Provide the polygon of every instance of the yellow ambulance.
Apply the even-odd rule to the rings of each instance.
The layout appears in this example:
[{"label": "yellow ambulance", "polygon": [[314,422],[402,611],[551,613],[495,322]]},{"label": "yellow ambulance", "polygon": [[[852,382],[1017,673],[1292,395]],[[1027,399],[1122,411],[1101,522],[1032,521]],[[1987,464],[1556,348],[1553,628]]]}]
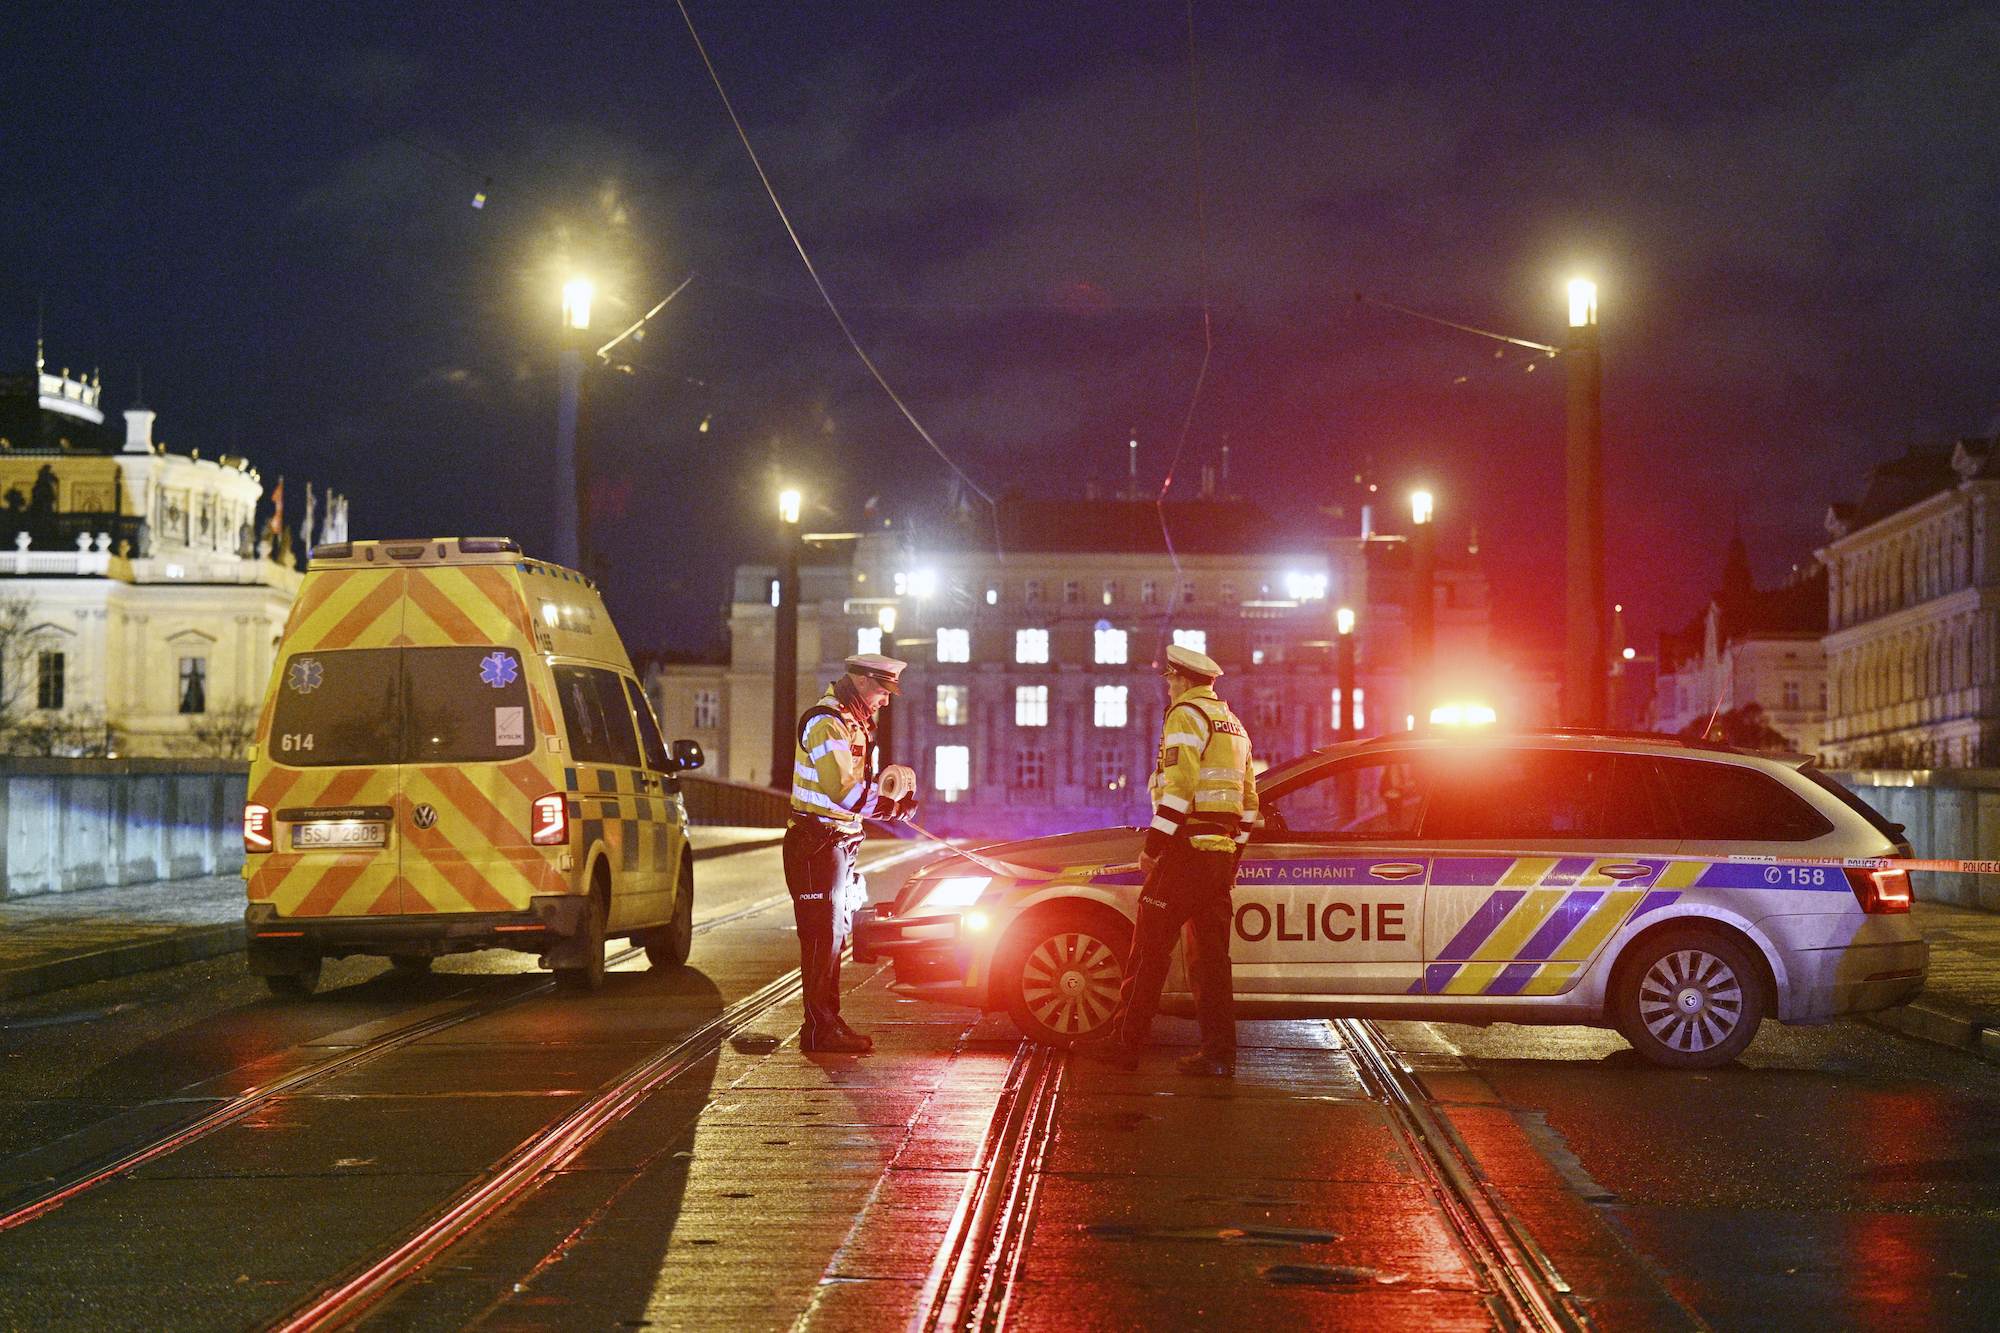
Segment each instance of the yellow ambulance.
[{"label": "yellow ambulance", "polygon": [[607,939],[630,938],[659,967],[684,965],[692,938],[692,858],[678,774],[703,762],[698,744],[678,740],[670,753],[595,586],[577,572],[525,557],[512,540],[443,537],[424,541],[356,541],[316,547],[285,631],[258,725],[243,821],[249,968],[279,994],[310,994],[326,957],[385,954],[401,969],[422,970],[440,955],[500,947],[538,954],[565,990],[588,991],[602,983]]}]

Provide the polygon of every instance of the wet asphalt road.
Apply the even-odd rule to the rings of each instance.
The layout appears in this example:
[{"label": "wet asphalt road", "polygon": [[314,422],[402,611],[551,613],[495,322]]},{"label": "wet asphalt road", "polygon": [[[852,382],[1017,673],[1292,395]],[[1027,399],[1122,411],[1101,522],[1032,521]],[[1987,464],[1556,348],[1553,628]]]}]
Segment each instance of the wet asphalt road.
[{"label": "wet asphalt road", "polygon": [[[1470,1125],[1480,1114],[1516,1133],[1474,1141],[1608,1328],[1935,1330],[2000,1328],[2000,1069],[1854,1023],[1813,1030],[1769,1025],[1738,1067],[1688,1074],[1643,1066],[1615,1035],[1585,1030],[1386,1024],[1391,1042],[1425,1062],[1433,1095]],[[850,967],[857,1016],[899,1036],[865,1061],[783,1060],[725,1046],[595,1144],[580,1162],[369,1316],[372,1328],[902,1329],[991,1106],[1014,1036],[1005,1020],[895,1000],[879,972]],[[342,1076],[0,1237],[0,1328],[213,1329],[255,1327],[386,1242],[604,1079],[797,963],[783,908],[703,935],[687,972],[651,974],[640,960],[584,1002],[539,994]],[[1151,1313],[1180,1327],[1484,1327],[1469,1284],[1322,1024],[1257,1024],[1241,1090],[1080,1071],[1069,1086],[1014,1328],[1140,1327]],[[330,964],[319,997],[277,1002],[230,957],[0,1006],[0,1193],[15,1195],[409,1014],[529,991],[546,979],[526,956],[488,953],[445,960],[431,976],[396,975],[379,959]],[[1116,1227],[1238,1228],[1248,1220],[1339,1232],[1345,1242],[1296,1257],[1368,1264],[1402,1285],[1279,1291],[1258,1277],[1276,1257],[1217,1244],[1132,1245]],[[699,866],[699,915],[718,914],[776,891],[776,854],[767,850]],[[1191,1024],[1162,1021],[1162,1042],[1191,1037]],[[757,1027],[788,1036],[796,1007]]]}]

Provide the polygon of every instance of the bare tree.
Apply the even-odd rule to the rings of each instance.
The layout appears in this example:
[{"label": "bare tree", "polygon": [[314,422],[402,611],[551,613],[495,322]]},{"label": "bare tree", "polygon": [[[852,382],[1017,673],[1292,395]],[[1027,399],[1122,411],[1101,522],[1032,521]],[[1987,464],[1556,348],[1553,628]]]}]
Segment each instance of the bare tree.
[{"label": "bare tree", "polygon": [[247,757],[248,747],[254,739],[261,710],[259,704],[248,701],[238,701],[222,708],[190,716],[187,730],[183,735],[168,738],[166,745],[170,753],[188,757],[239,759]]}]

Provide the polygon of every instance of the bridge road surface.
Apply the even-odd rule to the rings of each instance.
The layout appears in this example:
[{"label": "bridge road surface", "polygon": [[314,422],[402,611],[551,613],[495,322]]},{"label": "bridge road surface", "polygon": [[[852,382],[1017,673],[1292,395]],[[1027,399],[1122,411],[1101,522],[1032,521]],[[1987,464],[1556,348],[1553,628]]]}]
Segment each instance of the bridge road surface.
[{"label": "bridge road surface", "polygon": [[[1858,1025],[1766,1030],[1740,1066],[1696,1075],[1646,1068],[1608,1032],[1386,1024],[1380,1028],[1598,1329],[1979,1329],[1999,1326],[2000,1069]],[[849,1015],[882,1042],[872,1057],[805,1057],[796,1051],[797,1000],[771,1008],[660,1088],[546,1181],[364,1312],[358,1326],[387,1329],[902,1329],[934,1298],[939,1265],[1021,1044],[1005,1019],[899,1000],[881,968],[848,967]],[[0,1235],[0,1328],[221,1329],[262,1327],[373,1253],[636,1059],[709,1021],[797,963],[786,907],[708,930],[683,974],[651,974],[636,960],[588,1000],[530,995],[265,1104],[243,1120]],[[1023,1329],[1342,1327],[1494,1328],[1494,1312],[1382,1099],[1364,1086],[1341,1032],[1323,1023],[1245,1024],[1242,1072],[1232,1085],[1177,1079],[1168,1060],[1194,1044],[1191,1023],[1162,1020],[1159,1053],[1135,1076],[1079,1064],[1061,1072],[1026,1245],[1006,1290],[1000,1326]],[[230,957],[0,1006],[0,1191],[15,1201],[253,1086],[424,1016],[507,1000],[545,981],[524,955],[445,959],[433,976],[395,976],[377,959],[329,965],[324,992],[305,1004],[271,1001]],[[779,881],[775,849],[700,863],[698,917],[721,917],[771,895]]]}]

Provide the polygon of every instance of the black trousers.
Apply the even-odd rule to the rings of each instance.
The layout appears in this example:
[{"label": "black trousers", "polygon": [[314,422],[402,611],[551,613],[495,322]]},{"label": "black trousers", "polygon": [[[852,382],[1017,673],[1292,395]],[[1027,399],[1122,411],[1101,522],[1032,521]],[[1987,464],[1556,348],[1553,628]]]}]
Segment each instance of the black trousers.
[{"label": "black trousers", "polygon": [[795,818],[786,829],[782,855],[787,888],[792,898],[800,950],[805,1009],[802,1042],[806,1046],[840,1031],[840,956],[850,934],[851,910],[843,903],[861,836],[843,834],[819,820]]},{"label": "black trousers", "polygon": [[1232,1060],[1236,1051],[1232,972],[1229,950],[1236,851],[1198,851],[1179,839],[1169,845],[1142,890],[1130,964],[1121,988],[1118,1036],[1127,1045],[1143,1044],[1156,1011],[1175,940],[1186,932],[1188,966],[1195,993],[1202,1054],[1211,1058]]}]

